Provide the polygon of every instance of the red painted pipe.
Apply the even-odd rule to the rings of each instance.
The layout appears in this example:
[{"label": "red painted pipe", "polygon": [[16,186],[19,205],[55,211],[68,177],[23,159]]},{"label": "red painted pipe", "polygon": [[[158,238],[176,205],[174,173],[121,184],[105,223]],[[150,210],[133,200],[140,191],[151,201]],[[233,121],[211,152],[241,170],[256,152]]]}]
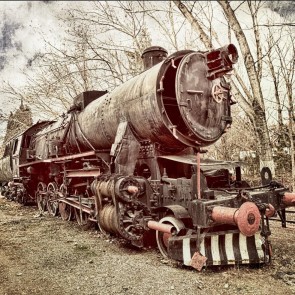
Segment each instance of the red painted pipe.
[{"label": "red painted pipe", "polygon": [[223,224],[230,224],[237,225],[242,234],[246,236],[252,236],[258,231],[260,223],[261,218],[260,213],[257,207],[254,203],[250,202],[244,202],[240,208],[231,208],[219,206],[214,207],[212,211],[212,218],[215,222]]},{"label": "red painted pipe", "polygon": [[274,205],[268,204],[268,207],[265,212],[265,216],[270,217],[274,216],[275,212],[276,212],[274,207],[272,206]]},{"label": "red painted pipe", "polygon": [[283,198],[283,203],[287,206],[295,206],[295,192],[285,192]]},{"label": "red painted pipe", "polygon": [[151,229],[152,229],[165,233],[172,234],[176,232],[176,228],[172,225],[163,223],[160,223],[156,221],[151,221],[153,220],[149,221],[148,220],[147,226]]},{"label": "red painted pipe", "polygon": [[235,225],[236,223],[234,217],[236,213],[239,209],[235,208],[231,208],[219,206],[217,206],[213,208],[212,213],[212,218],[215,222],[229,224]]}]

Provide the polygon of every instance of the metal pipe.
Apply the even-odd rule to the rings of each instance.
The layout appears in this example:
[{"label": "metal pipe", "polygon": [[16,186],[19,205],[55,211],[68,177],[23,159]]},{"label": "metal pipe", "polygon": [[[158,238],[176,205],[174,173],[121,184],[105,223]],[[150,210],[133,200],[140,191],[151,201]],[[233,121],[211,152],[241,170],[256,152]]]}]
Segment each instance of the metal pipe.
[{"label": "metal pipe", "polygon": [[211,217],[215,222],[223,224],[228,224],[237,225],[242,234],[246,236],[252,236],[258,231],[260,223],[261,217],[260,213],[257,207],[254,203],[250,202],[244,202],[240,208],[231,208],[219,206],[215,206],[212,210],[212,214]]},{"label": "metal pipe", "polygon": [[171,234],[175,234],[177,230],[176,229],[173,225],[162,223],[160,223],[156,221],[150,220],[149,222],[148,220],[147,226],[151,229],[152,229],[165,233]]},{"label": "metal pipe", "polygon": [[235,225],[236,225],[235,219],[234,217],[236,213],[239,209],[235,208],[231,208],[219,206],[217,206],[213,208],[211,217],[215,222],[228,224]]},{"label": "metal pipe", "polygon": [[[282,222],[282,220],[277,218],[270,218],[270,220],[280,222]],[[288,223],[295,224],[295,221],[287,220],[286,219],[286,223]]]},{"label": "metal pipe", "polygon": [[282,200],[285,205],[288,206],[295,206],[295,192],[285,192],[283,198],[283,200]]}]

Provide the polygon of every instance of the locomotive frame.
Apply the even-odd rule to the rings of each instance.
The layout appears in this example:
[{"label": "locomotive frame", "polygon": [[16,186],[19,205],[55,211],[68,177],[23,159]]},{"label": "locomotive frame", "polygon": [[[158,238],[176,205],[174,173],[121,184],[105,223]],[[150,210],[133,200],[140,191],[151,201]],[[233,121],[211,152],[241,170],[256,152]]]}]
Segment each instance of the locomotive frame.
[{"label": "locomotive frame", "polygon": [[121,85],[111,92],[101,91],[87,91],[76,97],[72,107],[56,121],[38,122],[7,143],[4,155],[0,162],[0,179],[2,183],[2,193],[7,197],[23,203],[35,202],[41,212],[48,211],[51,216],[60,215],[63,220],[76,219],[80,226],[94,221],[102,232],[109,233],[122,237],[139,248],[154,238],[162,255],[176,260],[200,270],[205,266],[239,264],[258,264],[270,262],[271,256],[269,218],[295,204],[295,194],[279,183],[271,180],[258,187],[251,187],[241,178],[241,163],[201,159],[205,147],[217,141],[229,128],[232,120],[230,109],[235,100],[231,97],[229,84],[224,78],[238,58],[235,46],[230,44],[211,52],[179,51],[167,57],[167,52],[161,47],[149,47],[143,54],[144,63],[147,67],[143,73]]}]

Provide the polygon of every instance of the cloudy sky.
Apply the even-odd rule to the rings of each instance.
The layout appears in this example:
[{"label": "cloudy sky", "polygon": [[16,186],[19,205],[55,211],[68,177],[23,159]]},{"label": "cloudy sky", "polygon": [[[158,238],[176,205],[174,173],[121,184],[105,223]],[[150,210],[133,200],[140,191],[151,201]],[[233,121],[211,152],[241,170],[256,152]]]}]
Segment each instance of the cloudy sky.
[{"label": "cloudy sky", "polygon": [[[65,29],[59,16],[64,16],[64,11],[69,8],[73,8],[87,5],[87,1],[1,1],[0,10],[0,87],[3,82],[8,82],[13,85],[25,85],[26,81],[22,74],[23,70],[29,70],[30,64],[36,53],[45,51],[45,44],[44,40],[47,40],[58,47],[65,37]],[[0,113],[5,113],[18,107],[19,102],[12,101],[5,96],[1,95]]]},{"label": "cloudy sky", "polygon": [[[2,1],[0,9],[0,82],[5,81],[15,85],[19,85],[25,83],[24,77],[21,75],[22,71],[30,65],[30,61],[38,51],[42,51],[44,44],[43,39],[48,39],[55,43],[60,42],[63,32],[63,30],[58,17],[70,2],[32,1],[33,2],[15,1]],[[6,102],[1,107],[4,112],[8,108],[13,108],[15,103],[7,100],[5,97],[1,97],[2,102]]]},{"label": "cloudy sky", "polygon": [[[58,45],[63,39],[65,33],[59,17],[63,15],[65,9],[69,8],[74,8],[83,5],[87,5],[87,1],[1,1],[0,10],[0,87],[4,80],[13,85],[26,85],[25,77],[21,74],[23,70],[30,67],[30,62],[38,51],[43,51],[45,46],[44,39],[48,40],[52,43]],[[9,113],[9,111],[14,110],[18,107],[20,102],[12,101],[5,96],[1,95],[0,113]],[[286,1],[284,5],[278,1],[274,1],[270,3],[271,9],[277,11],[280,15],[280,10],[284,10],[294,13],[294,3],[292,6],[292,1]]]},{"label": "cloudy sky", "polygon": [[[57,46],[62,41],[65,34],[64,29],[59,18],[68,7],[74,7],[82,4],[74,1],[1,1],[0,10],[0,89],[4,83],[9,83],[13,86],[26,85],[26,78],[21,73],[30,68],[30,63],[37,52],[42,52],[45,48],[45,44],[44,40],[48,40]],[[18,108],[21,102],[13,100],[2,93],[0,97],[0,114],[6,115]],[[7,123],[0,122],[0,133],[4,132]]]}]

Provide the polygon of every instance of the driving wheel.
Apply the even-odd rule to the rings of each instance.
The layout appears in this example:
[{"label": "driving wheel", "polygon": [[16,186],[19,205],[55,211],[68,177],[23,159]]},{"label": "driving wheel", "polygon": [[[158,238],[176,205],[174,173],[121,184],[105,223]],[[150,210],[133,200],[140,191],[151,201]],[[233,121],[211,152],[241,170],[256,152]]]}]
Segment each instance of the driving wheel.
[{"label": "driving wheel", "polygon": [[47,199],[46,184],[43,182],[39,182],[37,186],[36,195],[36,200],[38,208],[41,213],[45,212],[47,209]]},{"label": "driving wheel", "polygon": [[48,199],[47,202],[47,206],[49,214],[53,216],[57,216],[58,212],[58,199],[59,197],[57,193],[58,192],[58,188],[56,183],[54,182],[50,182],[47,187],[47,195]]},{"label": "driving wheel", "polygon": [[61,216],[62,220],[68,221],[72,219],[73,217],[73,211],[72,207],[68,204],[62,201],[62,199],[66,199],[67,193],[67,188],[65,184],[62,184],[60,187],[59,191],[62,196],[60,197],[62,197],[60,201],[58,206],[59,212]]},{"label": "driving wheel", "polygon": [[[168,257],[168,240],[171,236],[171,234],[161,232],[157,230],[156,233],[156,237],[157,245],[161,253],[164,257]],[[159,221],[159,223],[162,223],[174,226],[178,232],[185,227],[184,223],[180,220],[176,218],[173,216],[166,216]]]}]

